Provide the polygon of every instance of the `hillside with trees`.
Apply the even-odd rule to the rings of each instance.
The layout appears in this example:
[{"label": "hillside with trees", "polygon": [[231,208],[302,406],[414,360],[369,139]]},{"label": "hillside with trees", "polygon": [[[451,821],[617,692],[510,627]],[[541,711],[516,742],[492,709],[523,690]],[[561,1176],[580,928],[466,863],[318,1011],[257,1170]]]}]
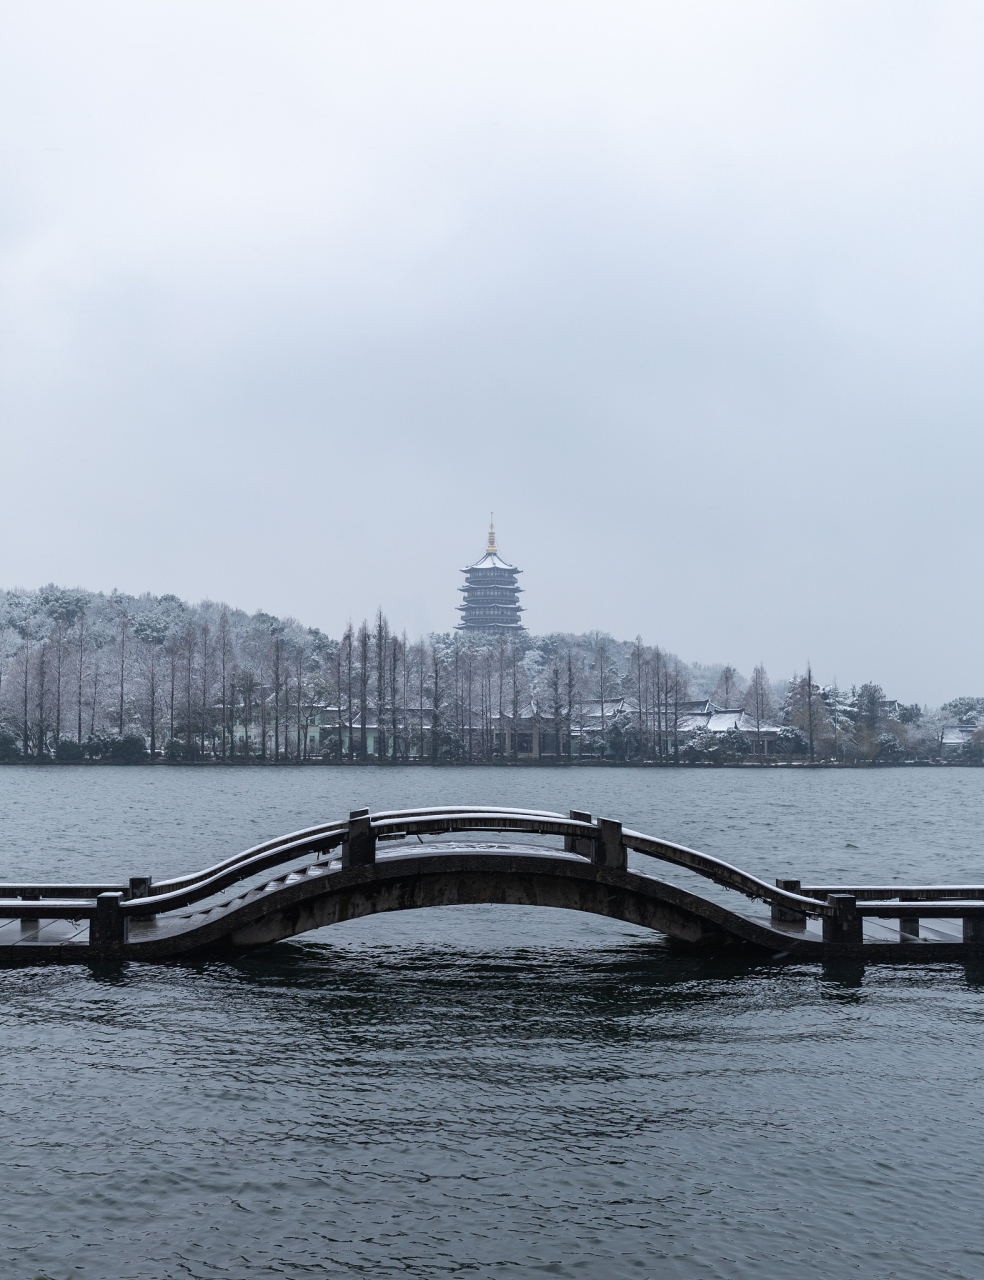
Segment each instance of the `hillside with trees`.
[{"label": "hillside with trees", "polygon": [[944,724],[963,724],[962,749],[949,758],[978,763],[984,754],[976,726],[984,711],[984,698],[958,698],[937,711],[890,702],[874,681],[846,690],[816,684],[812,672],[773,682],[760,665],[747,679],[732,666],[691,664],[641,640],[619,641],[603,633],[475,637],[454,633],[411,639],[394,631],[382,611],[336,638],[289,618],[246,612],[208,601],[193,606],[174,596],[107,594],[52,587],[0,593],[0,760],[58,761],[288,763],[377,760],[483,762],[516,757],[517,728],[532,726],[557,759],[647,763],[738,763],[751,751],[748,732],[704,733],[683,730],[687,710],[703,702],[743,711],[742,725],[772,726],[778,749],[788,760],[891,763],[939,758]]}]

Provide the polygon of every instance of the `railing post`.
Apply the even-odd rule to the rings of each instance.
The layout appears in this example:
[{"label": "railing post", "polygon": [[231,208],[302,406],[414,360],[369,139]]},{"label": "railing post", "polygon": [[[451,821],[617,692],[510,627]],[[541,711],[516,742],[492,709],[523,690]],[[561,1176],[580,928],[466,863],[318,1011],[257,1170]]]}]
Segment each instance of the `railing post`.
[{"label": "railing post", "polygon": [[[582,856],[591,858],[593,841],[589,838],[570,836],[564,836],[564,851],[578,854]],[[592,820],[591,814],[581,811],[569,810],[569,817],[571,821],[578,821],[590,824]]]},{"label": "railing post", "polygon": [[369,865],[375,863],[376,849],[376,836],[371,828],[368,808],[350,812],[347,837],[342,846],[342,868]]},{"label": "railing post", "polygon": [[[40,920],[40,915],[26,915],[21,917],[20,926],[21,930],[33,928]],[[21,901],[36,901],[40,902],[41,896],[40,890],[23,889],[20,894]]]},{"label": "railing post", "polygon": [[[145,898],[150,896],[153,880],[152,876],[129,877],[129,900],[136,898]],[[132,918],[139,919],[146,919],[151,918],[156,914],[152,909]]]},{"label": "railing post", "polygon": [[835,908],[834,916],[823,916],[823,941],[844,944],[861,944],[863,940],[863,918],[857,914],[855,896],[848,894],[828,894],[827,903]]},{"label": "railing post", "polygon": [[122,914],[120,909],[124,896],[121,891],[101,893],[96,900],[96,915],[90,920],[89,947],[102,948],[116,947],[126,942],[128,934],[128,918]]},{"label": "railing post", "polygon": [[594,846],[592,860],[595,864],[623,870],[627,868],[627,850],[622,841],[622,825],[620,821],[597,818],[598,835],[593,842]]},{"label": "railing post", "polygon": [[[806,928],[806,914],[774,903],[771,908],[771,917],[773,921],[797,924],[801,927]],[[801,881],[797,879],[775,879],[776,887],[791,893],[799,894],[801,890]]]},{"label": "railing post", "polygon": [[[919,917],[911,915],[900,915],[899,924],[900,941],[911,939],[919,940]],[[912,901],[914,896],[900,891],[899,898],[900,902]]]},{"label": "railing post", "polygon": [[964,916],[962,923],[963,942],[984,943],[984,916],[977,915],[975,916]]}]

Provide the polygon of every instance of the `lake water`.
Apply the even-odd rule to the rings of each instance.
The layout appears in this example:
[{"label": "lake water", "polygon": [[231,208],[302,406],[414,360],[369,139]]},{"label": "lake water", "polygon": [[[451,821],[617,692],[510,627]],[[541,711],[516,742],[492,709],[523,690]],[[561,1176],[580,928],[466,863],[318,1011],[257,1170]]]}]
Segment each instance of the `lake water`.
[{"label": "lake water", "polygon": [[[345,924],[225,963],[0,970],[0,1197],[4,1278],[429,1277],[713,1278],[983,1276],[984,1248],[979,1231],[984,1140],[984,973],[964,966],[842,968],[694,958],[652,934],[604,919],[536,909],[471,907],[405,913]],[[351,808],[475,802],[590,811],[722,856],[766,878],[984,882],[984,772],[952,769],[871,772],[440,769],[40,769],[0,768],[0,879],[172,875]]]}]

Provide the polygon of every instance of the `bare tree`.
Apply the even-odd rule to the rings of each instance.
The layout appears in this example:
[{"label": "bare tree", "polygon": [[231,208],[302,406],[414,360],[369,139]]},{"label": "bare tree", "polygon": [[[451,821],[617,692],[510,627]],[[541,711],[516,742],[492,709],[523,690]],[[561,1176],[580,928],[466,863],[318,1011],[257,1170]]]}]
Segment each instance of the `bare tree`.
[{"label": "bare tree", "polygon": [[196,630],[193,624],[189,623],[186,627],[182,639],[182,650],[184,659],[186,683],[186,702],[185,711],[186,717],[185,734],[186,742],[185,753],[186,759],[190,761],[193,757],[193,705],[192,701],[193,693],[193,667],[196,648]]},{"label": "bare tree", "polygon": [[432,644],[430,651],[432,667],[432,687],[431,746],[430,753],[432,762],[436,763],[440,756],[444,694],[440,656],[437,644]]},{"label": "bare tree", "polygon": [[520,697],[518,648],[515,637],[511,637],[511,642],[509,648],[509,662],[511,693],[510,706],[510,718],[511,722],[510,733],[511,746],[510,753],[513,757],[514,761],[518,761],[518,736],[520,712]]},{"label": "bare tree", "polygon": [[345,644],[344,639],[336,648],[334,659],[335,667],[335,685],[337,692],[337,751],[339,763],[344,759],[344,744],[342,708],[342,687],[343,655]]},{"label": "bare tree", "polygon": [[77,708],[78,717],[77,722],[77,742],[80,747],[82,743],[82,736],[84,660],[87,637],[87,615],[85,607],[81,607],[77,615],[77,697],[78,701]]},{"label": "bare tree", "polygon": [[645,760],[645,702],[644,673],[647,669],[645,659],[644,649],[641,636],[637,634],[634,646],[633,655],[636,671],[636,688],[638,732],[640,759]]},{"label": "bare tree", "polygon": [[245,668],[239,672],[239,686],[242,703],[242,708],[244,732],[244,762],[249,763],[251,752],[251,729],[253,724],[256,693],[256,677],[251,668]]},{"label": "bare tree", "polygon": [[56,691],[54,735],[54,744],[56,757],[61,737],[62,707],[62,693],[64,666],[66,654],[67,626],[65,614],[61,611],[56,618],[51,633]]},{"label": "bare tree", "polygon": [[[284,629],[282,625],[276,625],[273,630],[273,637],[271,651],[271,673],[273,682],[274,702],[274,762],[279,762],[280,738],[280,700],[285,682],[285,650]],[[285,725],[285,756],[286,754],[286,723]]]},{"label": "bare tree", "polygon": [[380,762],[387,759],[386,705],[387,673],[387,656],[389,637],[389,627],[381,608],[377,610],[373,635],[374,647],[374,663],[376,679],[376,755]]},{"label": "bare tree", "polygon": [[357,635],[359,670],[359,758],[364,762],[367,758],[367,709],[370,674],[370,636],[367,621],[363,620]]},{"label": "bare tree", "polygon": [[680,760],[680,750],[679,731],[681,704],[687,701],[689,694],[688,680],[685,672],[678,661],[674,661],[672,681],[673,717],[673,743],[674,763],[678,765]]},{"label": "bare tree", "polygon": [[26,761],[29,755],[30,745],[29,706],[29,697],[31,666],[31,638],[30,621],[25,619],[21,631],[23,641],[22,658],[23,700],[22,733],[23,757]]},{"label": "bare tree", "polygon": [[47,736],[49,731],[50,695],[48,688],[48,655],[49,643],[46,637],[38,644],[36,652],[35,703],[35,727],[36,754],[39,762],[47,757]]},{"label": "bare tree", "polygon": [[209,712],[214,674],[213,670],[214,660],[211,643],[211,630],[209,622],[205,618],[198,627],[199,650],[201,655],[200,673],[201,683],[201,715],[200,734],[201,756],[204,760],[206,749],[206,737],[211,719]]},{"label": "bare tree", "polygon": [[175,715],[177,691],[177,675],[179,668],[182,649],[182,638],[176,630],[170,629],[164,647],[169,683],[168,712],[169,718],[169,744],[175,742]]},{"label": "bare tree", "polygon": [[92,657],[92,694],[90,712],[89,739],[95,738],[95,729],[98,700],[98,693],[100,685],[102,655],[102,645],[95,638]]},{"label": "bare tree", "polygon": [[129,612],[125,607],[119,607],[117,621],[119,640],[120,667],[119,692],[119,725],[118,729],[119,737],[122,738],[124,729],[124,704],[127,651],[127,640],[131,619]]},{"label": "bare tree", "polygon": [[232,664],[233,650],[229,616],[227,608],[223,607],[219,618],[219,645],[221,680],[221,713],[222,717],[221,740],[221,759],[226,760],[226,740],[228,713],[227,700],[227,683]]},{"label": "bare tree", "polygon": [[147,694],[150,735],[150,762],[155,762],[157,749],[157,703],[159,695],[157,675],[157,668],[159,652],[167,636],[166,624],[155,612],[138,617],[134,623],[133,630],[134,638],[143,645],[147,667]]},{"label": "bare tree", "polygon": [[297,762],[307,758],[307,728],[305,723],[302,742],[302,703],[305,691],[304,678],[304,671],[307,654],[305,647],[302,643],[298,642],[295,647],[294,655],[296,680],[296,719],[297,741]]},{"label": "bare tree", "polygon": [[230,715],[230,739],[229,754],[230,760],[235,760],[237,755],[237,745],[235,732],[238,702],[238,690],[237,686],[238,668],[234,665],[231,670],[229,695]]},{"label": "bare tree", "polygon": [[722,669],[712,697],[712,701],[726,709],[733,709],[735,705],[735,700],[739,695],[739,675],[735,668],[729,664]]},{"label": "bare tree", "polygon": [[760,663],[753,672],[752,679],[745,696],[745,710],[756,722],[756,755],[762,754],[761,726],[771,719],[774,714],[771,699],[771,686],[764,666]]}]

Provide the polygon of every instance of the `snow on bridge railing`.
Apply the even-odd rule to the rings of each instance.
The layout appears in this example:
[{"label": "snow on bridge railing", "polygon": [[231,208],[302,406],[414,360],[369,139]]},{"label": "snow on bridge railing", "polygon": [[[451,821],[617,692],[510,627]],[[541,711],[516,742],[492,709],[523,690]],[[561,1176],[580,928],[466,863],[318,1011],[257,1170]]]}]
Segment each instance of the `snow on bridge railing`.
[{"label": "snow on bridge railing", "polygon": [[[306,841],[327,837],[331,847],[342,842],[350,819],[338,819],[306,828],[258,844],[202,870],[157,882],[152,887],[152,896],[168,894],[175,890],[200,883],[227,869],[240,865],[257,856]],[[409,817],[418,815],[474,812],[479,807],[462,805],[382,811],[371,816],[373,821],[399,816]],[[504,808],[484,808],[483,812],[530,814],[534,816],[562,816],[544,811]]]},{"label": "snow on bridge railing", "polygon": [[54,898],[34,899],[16,897],[0,899],[0,918],[11,919],[37,919],[42,916],[46,919],[65,919],[78,920],[92,918],[97,913],[97,898],[71,899]]},{"label": "snow on bridge railing", "polygon": [[[262,843],[200,871],[149,885],[149,894],[130,900],[122,906],[123,913],[128,916],[163,913],[190,905],[244,879],[310,853],[325,853],[343,843],[347,835],[351,819],[321,824]],[[416,822],[421,831],[431,830],[436,833],[448,829],[446,824],[461,818],[473,818],[477,810],[469,805],[388,811],[371,817],[374,827],[378,818],[383,818],[382,826],[389,828]],[[510,808],[481,809],[484,829],[531,829],[515,822],[520,815],[528,824],[561,819],[559,815],[551,815],[545,812]]]},{"label": "snow on bridge railing", "polygon": [[0,883],[0,899],[4,900],[22,898],[29,895],[45,899],[94,899],[102,892],[129,892],[128,886],[120,883],[107,883],[101,884],[55,883],[37,884],[36,883]]},{"label": "snow on bridge railing", "polygon": [[691,870],[726,888],[734,889],[753,899],[763,900],[775,906],[807,914],[821,916],[833,914],[833,909],[814,898],[777,887],[711,855],[651,837],[639,832],[623,829],[623,841],[634,851]]},{"label": "snow on bridge railing", "polygon": [[[100,892],[120,892],[129,899],[120,905],[126,916],[155,915],[187,906],[245,879],[307,855],[327,853],[346,842],[352,821],[358,817],[373,840],[404,835],[438,835],[461,831],[523,832],[564,838],[567,851],[576,855],[580,849],[595,850],[589,860],[605,863],[606,857],[597,853],[613,838],[625,848],[688,869],[721,886],[784,909],[814,916],[830,916],[836,908],[815,897],[776,887],[718,858],[626,828],[619,823],[573,810],[567,817],[557,812],[507,807],[454,805],[381,811],[371,815],[367,810],[353,811],[349,818],[314,825],[254,846],[202,870],[153,884],[149,877],[132,879],[128,888],[116,886],[91,886],[93,893],[77,895],[93,899]],[[62,891],[68,886],[17,886],[10,886],[9,898]],[[624,866],[624,850],[619,865]]]},{"label": "snow on bridge railing", "polygon": [[[313,852],[325,853],[345,842],[353,818],[362,821],[372,841],[409,835],[438,835],[461,831],[523,832],[564,837],[571,849],[579,843],[597,847],[604,818],[593,822],[590,815],[574,811],[567,817],[555,812],[506,807],[457,805],[382,811],[373,814],[364,809],[353,811],[349,819],[322,824],[260,844],[200,872],[152,885],[149,895],[123,905],[125,914],[159,913],[192,904],[238,881]],[[832,915],[835,907],[811,897],[776,887],[722,860],[609,822],[608,827],[617,827],[625,848],[691,870],[715,883],[780,908],[816,916]]]},{"label": "snow on bridge railing", "polygon": [[941,885],[923,886],[901,885],[875,886],[871,885],[853,886],[824,886],[804,885],[801,889],[802,894],[822,899],[831,894],[844,894],[853,895],[859,903],[867,900],[900,899],[904,903],[908,901],[928,901],[952,899],[984,899],[984,885]]}]

